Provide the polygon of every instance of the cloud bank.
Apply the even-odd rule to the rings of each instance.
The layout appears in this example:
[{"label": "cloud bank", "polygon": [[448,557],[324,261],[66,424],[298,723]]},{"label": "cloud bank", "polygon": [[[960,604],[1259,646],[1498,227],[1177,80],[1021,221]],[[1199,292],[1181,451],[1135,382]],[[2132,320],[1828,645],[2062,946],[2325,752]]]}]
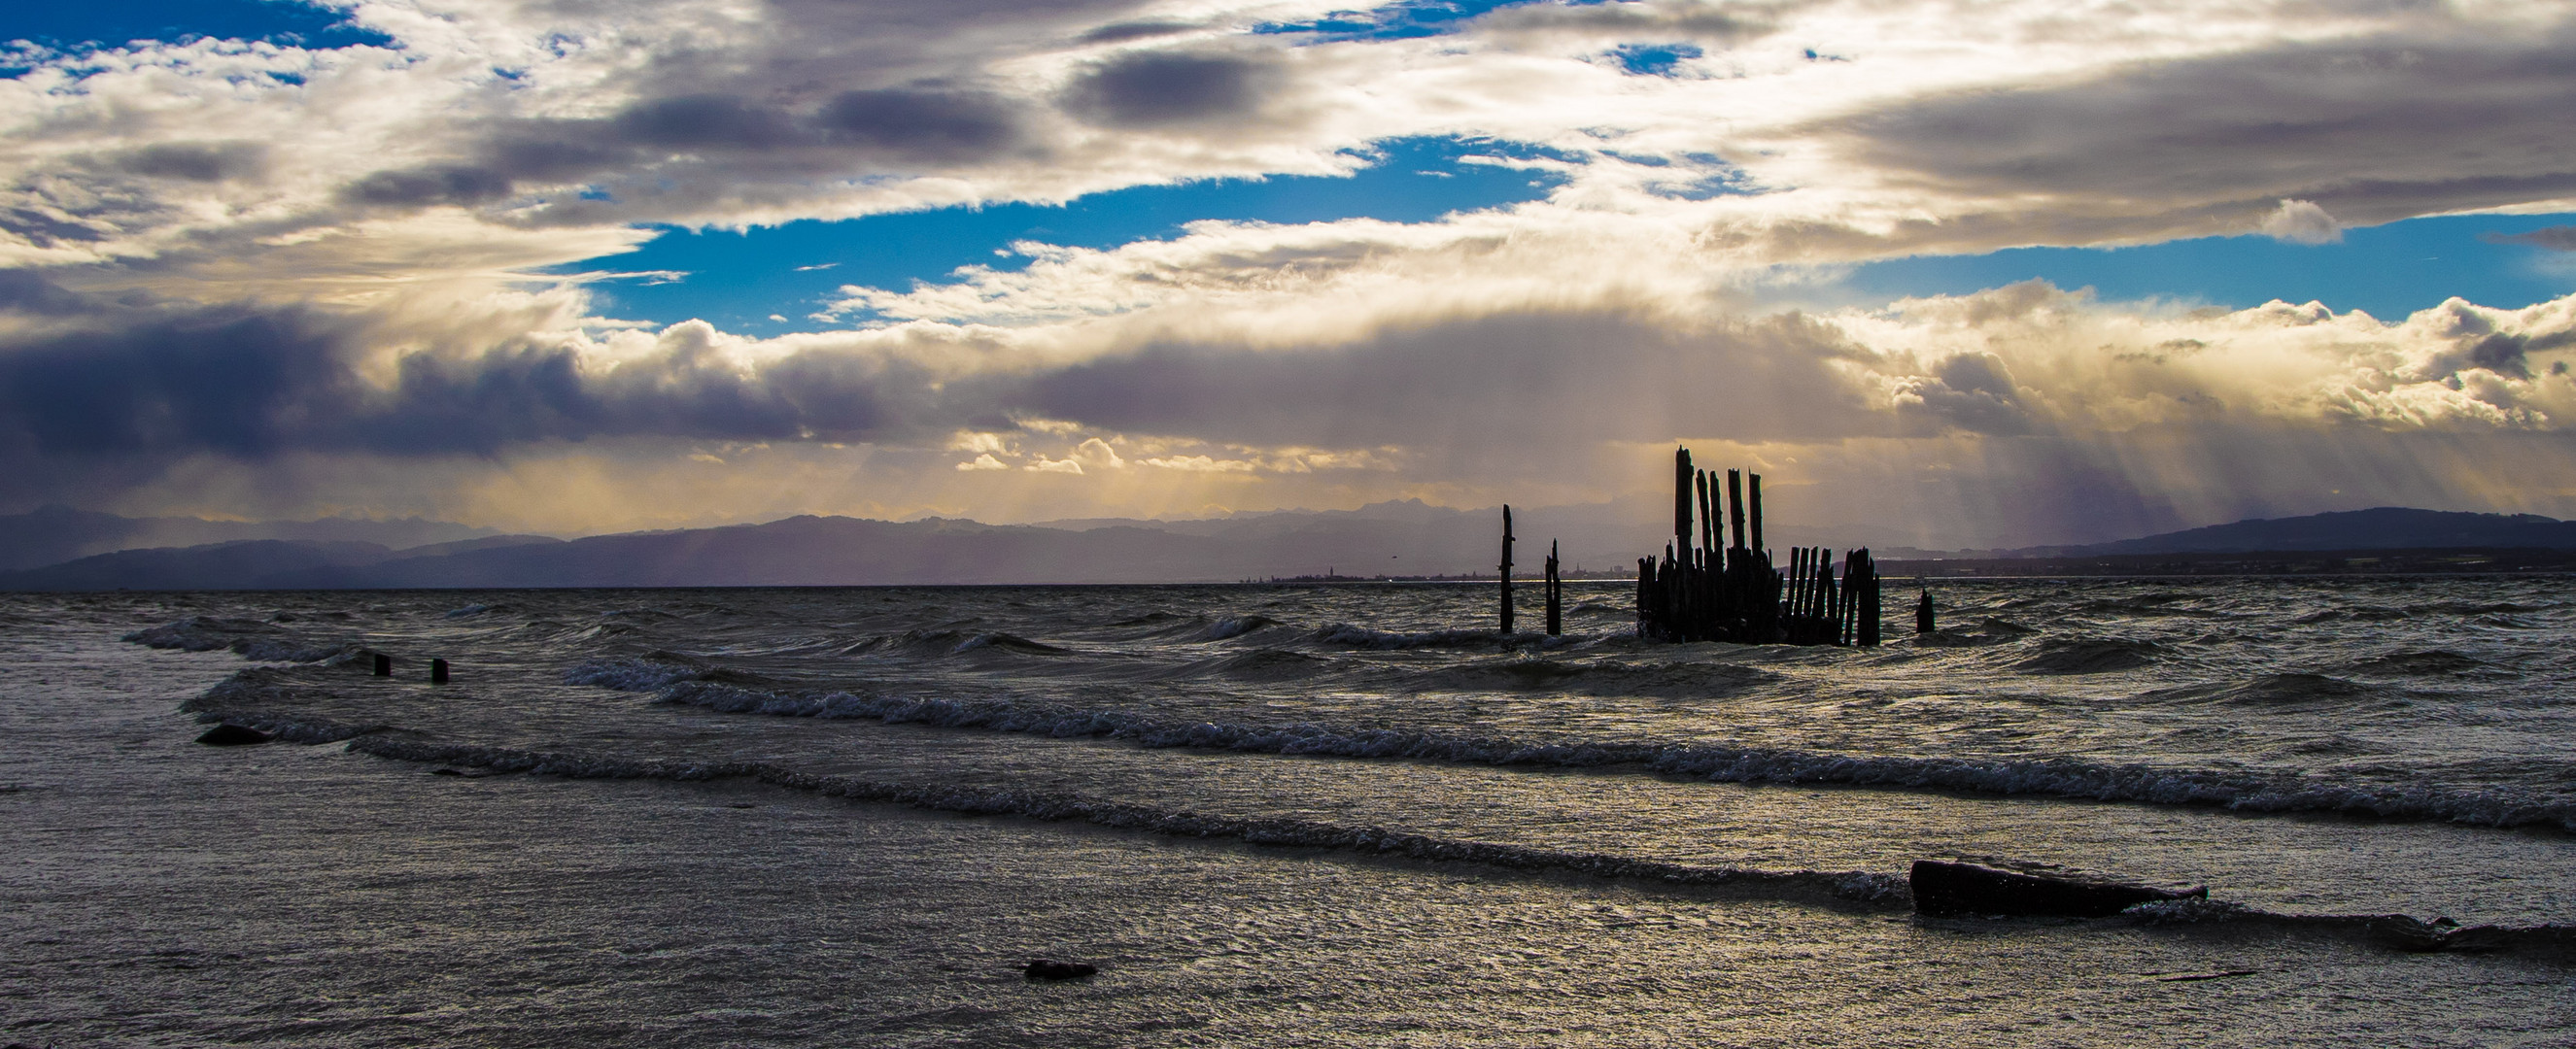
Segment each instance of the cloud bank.
[{"label": "cloud bank", "polygon": [[[2157,3],[2076,14],[2056,4],[1532,2],[1428,24],[1389,9],[1356,22],[1319,3],[554,2],[363,0],[344,10],[392,43],[320,49],[204,39],[24,58],[0,97],[0,510],[59,500],[128,511],[444,513],[502,526],[578,531],[816,511],[1022,519],[1429,498],[1456,503],[1599,499],[1653,486],[1653,448],[1685,439],[1761,464],[1818,512],[1917,522],[1921,541],[2062,541],[2379,501],[2576,515],[2569,450],[2571,300],[2515,308],[2460,300],[2400,319],[2277,302],[2243,311],[2109,301],[2038,283],[1902,302],[1858,302],[1835,283],[1842,266],[1879,258],[2251,234],[2316,245],[2358,226],[2470,210],[2570,211],[2576,168],[2564,117],[2572,6]],[[1016,259],[905,287],[846,286],[804,334],[752,339],[697,321],[652,330],[602,315],[568,264],[618,253],[669,225],[724,228],[1007,201],[1058,202],[1134,185],[1352,171],[1379,141],[1426,136],[1506,143],[1559,180],[1542,200],[1422,222],[1192,223],[1176,235],[1104,249],[1022,243]],[[2519,236],[2553,251],[2562,226]]]}]

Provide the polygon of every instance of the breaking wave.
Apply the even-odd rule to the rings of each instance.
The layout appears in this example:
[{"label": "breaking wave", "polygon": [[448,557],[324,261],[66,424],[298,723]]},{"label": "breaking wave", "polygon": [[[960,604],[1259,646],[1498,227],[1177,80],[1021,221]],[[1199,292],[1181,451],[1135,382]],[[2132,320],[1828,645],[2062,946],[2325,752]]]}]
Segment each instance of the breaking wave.
[{"label": "breaking wave", "polygon": [[1684,864],[1430,836],[1380,828],[1291,819],[1230,817],[1167,810],[1068,793],[1033,790],[927,786],[807,773],[766,762],[686,763],[431,742],[340,726],[324,736],[344,732],[351,751],[390,759],[587,779],[641,779],[691,782],[738,778],[827,797],[902,805],[938,812],[1080,822],[1110,828],[1192,839],[1230,839],[1254,844],[1340,850],[1415,860],[1694,886],[1727,887],[1790,899],[1827,899],[1892,909],[1910,904],[1910,894],[1902,876],[1860,871],[1781,871]]},{"label": "breaking wave", "polygon": [[1636,766],[1662,774],[1720,782],[1848,785],[1884,789],[1951,791],[2225,808],[2248,813],[2311,812],[2508,827],[2545,826],[2576,832],[2576,804],[2433,786],[2334,783],[2261,772],[2108,763],[2074,758],[1983,759],[1825,753],[1782,748],[1585,741],[1537,741],[1311,723],[1241,724],[1173,720],[1125,710],[1075,708],[1002,699],[957,700],[847,692],[792,692],[685,679],[630,690],[656,691],[658,700],[726,712],[798,717],[863,719],[1058,737],[1107,737],[1149,747],[1377,759],[1423,760],[1498,766],[1600,767]]},{"label": "breaking wave", "polygon": [[197,652],[228,650],[255,662],[321,662],[352,655],[362,650],[353,642],[323,642],[298,636],[282,628],[253,620],[190,616],[163,625],[127,633],[121,640],[157,649]]},{"label": "breaking wave", "polygon": [[2027,673],[2050,675],[2076,675],[2111,672],[2138,668],[2153,664],[2164,649],[2152,642],[2133,639],[2105,638],[2049,638],[2042,641],[2038,651],[2014,664],[2013,668]]}]

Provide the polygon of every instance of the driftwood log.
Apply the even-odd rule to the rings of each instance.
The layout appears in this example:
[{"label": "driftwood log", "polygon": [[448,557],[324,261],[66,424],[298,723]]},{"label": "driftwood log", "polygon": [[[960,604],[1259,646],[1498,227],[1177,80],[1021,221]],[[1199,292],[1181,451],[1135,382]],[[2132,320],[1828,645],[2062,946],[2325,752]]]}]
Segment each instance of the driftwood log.
[{"label": "driftwood log", "polygon": [[1979,915],[2092,918],[2112,916],[2138,904],[2187,899],[2206,899],[2207,887],[2173,890],[2046,870],[2012,869],[1975,863],[1919,860],[1911,866],[1910,881],[1917,914],[1940,917]]}]

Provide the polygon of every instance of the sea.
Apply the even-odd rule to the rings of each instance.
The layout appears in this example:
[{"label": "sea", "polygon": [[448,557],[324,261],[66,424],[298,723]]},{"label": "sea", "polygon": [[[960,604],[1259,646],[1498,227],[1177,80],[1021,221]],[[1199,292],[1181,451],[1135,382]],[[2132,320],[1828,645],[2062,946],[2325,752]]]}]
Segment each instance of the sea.
[{"label": "sea", "polygon": [[[1895,621],[1880,648],[1665,644],[1636,636],[1633,584],[1569,582],[1564,634],[1498,633],[1492,584],[0,594],[0,1042],[26,1046],[1849,1046],[2570,1045],[2576,1016],[2576,578],[2453,577],[1935,580],[1937,632]],[[2207,886],[2207,897],[2092,919],[1916,916],[1906,875],[1923,858],[2025,863],[2173,888]],[[267,745],[201,746],[197,735],[225,722],[275,736]],[[1032,979],[1035,959],[1091,965],[1078,979]],[[1915,589],[1891,579],[1887,606],[1911,610]]]}]

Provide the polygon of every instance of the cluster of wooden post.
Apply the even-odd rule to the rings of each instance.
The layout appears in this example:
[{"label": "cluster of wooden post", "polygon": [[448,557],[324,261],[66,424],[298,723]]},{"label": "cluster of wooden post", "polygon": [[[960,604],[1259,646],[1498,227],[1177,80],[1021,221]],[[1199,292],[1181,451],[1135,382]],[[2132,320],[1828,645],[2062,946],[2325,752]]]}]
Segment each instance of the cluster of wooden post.
[{"label": "cluster of wooden post", "polygon": [[[1503,532],[1499,565],[1500,593],[1499,621],[1501,633],[1513,633],[1515,626],[1515,610],[1512,591],[1513,547],[1515,540],[1510,507],[1506,504],[1503,508]],[[1562,633],[1562,608],[1563,594],[1557,545],[1553,540],[1545,564],[1544,594],[1545,606],[1545,633],[1551,637]]]},{"label": "cluster of wooden post", "polygon": [[1693,468],[1687,447],[1676,454],[1675,540],[1660,558],[1641,558],[1638,575],[1639,633],[1666,640],[1804,644],[1875,645],[1880,642],[1880,593],[1874,562],[1866,549],[1850,551],[1838,586],[1827,549],[1794,548],[1790,571],[1783,577],[1762,542],[1761,476],[1728,469],[1725,479],[1726,524],[1720,524],[1713,475]]}]

